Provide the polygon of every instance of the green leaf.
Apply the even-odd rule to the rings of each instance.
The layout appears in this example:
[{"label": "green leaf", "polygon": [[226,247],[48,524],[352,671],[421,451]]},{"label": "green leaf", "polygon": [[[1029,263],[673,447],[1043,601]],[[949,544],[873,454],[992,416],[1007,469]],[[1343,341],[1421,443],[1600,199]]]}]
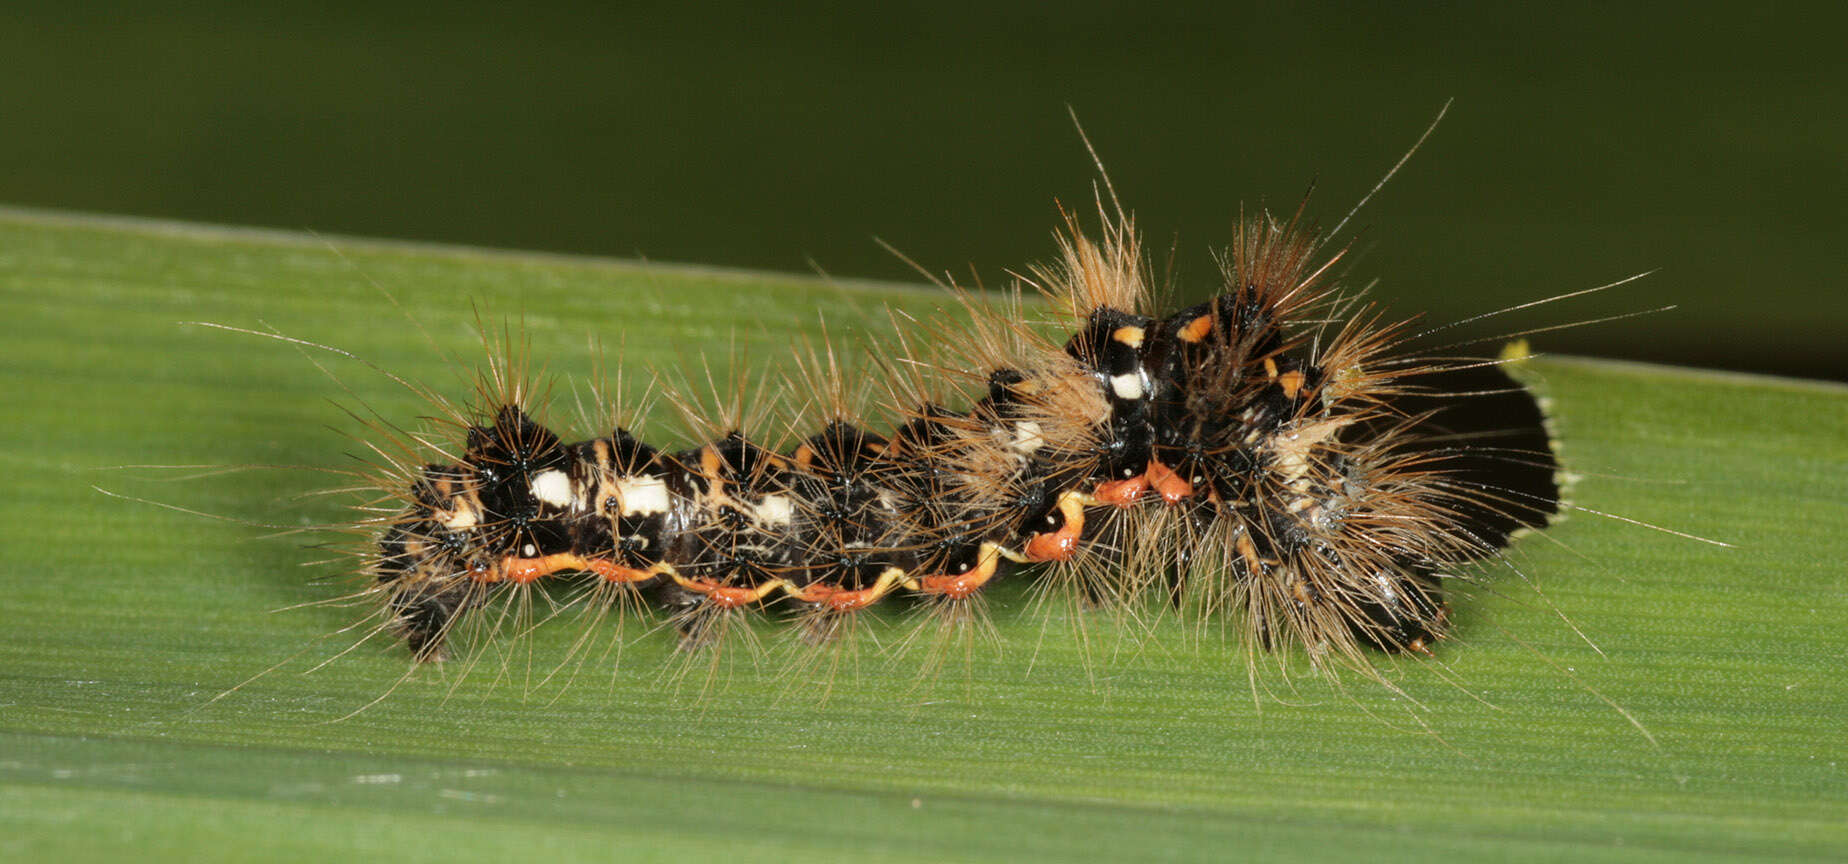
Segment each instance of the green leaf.
[{"label": "green leaf", "polygon": [[[1848,754],[1843,748],[1848,601],[1848,387],[1560,358],[1525,364],[1553,411],[1575,507],[1559,525],[1526,538],[1456,601],[1457,629],[1433,661],[1379,659],[1391,688],[1353,673],[1331,680],[1260,655],[1255,679],[1234,633],[1166,620],[1146,630],[1002,590],[989,603],[997,640],[933,653],[891,645],[915,623],[896,615],[825,663],[805,666],[776,626],[711,669],[678,653],[651,621],[585,623],[569,613],[464,662],[411,671],[403,649],[352,626],[374,610],[324,602],[363,587],[310,545],[327,537],[281,531],[348,518],[328,490],[365,457],[366,421],[409,425],[433,408],[393,375],[465,400],[482,353],[475,323],[510,321],[555,384],[553,419],[571,427],[601,351],[622,357],[624,402],[638,405],[652,367],[786,369],[792,342],[828,327],[843,352],[889,339],[888,304],[927,318],[944,295],[925,288],[0,212],[0,274],[6,581],[0,623],[0,849],[11,860],[106,858],[319,860],[357,854],[411,861],[718,857],[853,861],[1287,858],[1669,860],[1848,855]],[[364,359],[191,323],[281,331]],[[583,632],[594,649],[545,682]],[[668,410],[653,411],[650,437],[674,437]]]}]

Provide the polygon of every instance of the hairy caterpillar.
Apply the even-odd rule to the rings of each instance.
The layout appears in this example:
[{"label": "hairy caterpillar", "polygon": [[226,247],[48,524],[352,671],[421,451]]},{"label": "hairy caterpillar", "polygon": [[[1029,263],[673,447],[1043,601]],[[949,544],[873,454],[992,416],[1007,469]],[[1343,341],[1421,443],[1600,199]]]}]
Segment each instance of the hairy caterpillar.
[{"label": "hairy caterpillar", "polygon": [[1453,378],[1489,368],[1489,361],[1411,356],[1412,327],[1344,294],[1333,275],[1340,259],[1301,215],[1245,221],[1222,262],[1223,289],[1208,301],[1164,314],[1132,218],[1100,206],[1102,229],[1094,240],[1069,216],[1058,260],[1020,278],[1063,317],[1064,338],[1049,338],[1025,322],[1020,304],[962,296],[955,321],[934,334],[940,345],[886,358],[877,396],[895,418],[879,426],[859,415],[861,387],[836,371],[831,354],[811,359],[810,386],[829,413],[782,428],[755,428],[735,406],[705,443],[668,450],[627,428],[569,443],[536,418],[534,390],[510,350],[488,366],[475,414],[454,416],[460,448],[432,461],[395,460],[381,485],[377,540],[366,565],[388,629],[421,661],[442,658],[459,627],[497,600],[559,579],[589,584],[583,602],[609,607],[645,600],[667,611],[686,649],[712,651],[733,618],[758,613],[790,618],[809,642],[827,642],[872,606],[915,602],[963,612],[995,581],[1028,567],[1049,587],[1102,607],[1154,602],[1241,622],[1253,649],[1305,650],[1316,665],[1369,668],[1366,650],[1428,653],[1448,627],[1443,582],[1552,511],[1554,464],[1529,399],[1516,393],[1526,414],[1490,418],[1481,429],[1526,428],[1522,442],[1484,446],[1460,420],[1458,406],[1515,389],[1504,380],[1458,390]]}]

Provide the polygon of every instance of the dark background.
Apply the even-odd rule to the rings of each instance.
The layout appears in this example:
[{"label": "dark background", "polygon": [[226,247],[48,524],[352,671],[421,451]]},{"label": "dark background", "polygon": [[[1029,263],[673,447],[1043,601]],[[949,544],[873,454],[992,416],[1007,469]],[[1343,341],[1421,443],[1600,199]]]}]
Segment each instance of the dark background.
[{"label": "dark background", "polygon": [[1002,281],[1004,270],[1051,255],[1056,200],[1088,207],[1094,173],[1066,109],[1075,110],[1155,247],[1177,244],[1176,271],[1188,296],[1212,290],[1211,248],[1224,243],[1241,208],[1292,209],[1313,183],[1312,211],[1335,223],[1399,157],[1448,99],[1456,102],[1430,143],[1360,216],[1355,277],[1380,280],[1377,296],[1440,321],[1655,270],[1645,281],[1519,323],[1568,321],[1677,303],[1679,310],[1540,337],[1541,349],[1828,377],[1848,377],[1848,296],[1841,279],[1848,241],[1848,74],[1841,13],[1777,5],[1707,3],[1627,9],[1438,4],[1409,10],[1374,6],[1062,3],[1028,13],[946,2],[835,8],[784,4],[516,6],[379,2],[336,7],[7,3],[0,19],[0,203],[877,278],[918,278],[872,239],[883,238],[928,267]]}]

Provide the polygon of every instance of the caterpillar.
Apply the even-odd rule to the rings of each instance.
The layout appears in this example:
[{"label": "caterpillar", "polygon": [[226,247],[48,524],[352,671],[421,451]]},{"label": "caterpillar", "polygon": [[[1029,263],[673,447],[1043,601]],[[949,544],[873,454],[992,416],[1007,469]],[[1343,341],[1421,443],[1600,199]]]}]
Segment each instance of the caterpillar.
[{"label": "caterpillar", "polygon": [[[996,582],[1025,574],[1091,608],[1153,603],[1239,624],[1253,651],[1304,651],[1318,668],[1369,667],[1369,652],[1429,654],[1450,629],[1446,584],[1473,561],[1494,556],[1517,529],[1544,524],[1556,501],[1555,465],[1531,399],[1484,360],[1414,354],[1415,326],[1342,289],[1337,273],[1345,257],[1298,209],[1285,219],[1263,213],[1242,222],[1220,265],[1222,284],[1211,299],[1168,312],[1132,216],[1101,202],[1095,237],[1068,213],[1054,262],[1027,270],[1001,300],[963,293],[931,338],[901,335],[876,362],[884,373],[873,385],[840,373],[832,350],[809,352],[802,363],[823,415],[777,427],[736,406],[695,446],[674,450],[623,426],[571,442],[544,424],[535,388],[509,350],[483,372],[480,405],[453,418],[456,449],[432,460],[393,460],[368,510],[381,513],[364,565],[388,629],[419,662],[445,658],[461,625],[501,598],[551,583],[585,584],[591,605],[646,604],[663,610],[686,651],[717,651],[729,623],[747,615],[787,620],[808,642],[827,643],[873,607],[908,604],[965,612]],[[1512,394],[1515,414],[1489,417],[1483,429],[1525,429],[1523,442],[1487,447],[1456,418],[1469,403]],[[1021,297],[1034,292],[1057,314],[1060,337],[1027,321]],[[863,416],[869,386],[888,421]],[[1483,372],[1497,377],[1459,390],[1453,379]],[[694,416],[691,397],[670,394]]]}]

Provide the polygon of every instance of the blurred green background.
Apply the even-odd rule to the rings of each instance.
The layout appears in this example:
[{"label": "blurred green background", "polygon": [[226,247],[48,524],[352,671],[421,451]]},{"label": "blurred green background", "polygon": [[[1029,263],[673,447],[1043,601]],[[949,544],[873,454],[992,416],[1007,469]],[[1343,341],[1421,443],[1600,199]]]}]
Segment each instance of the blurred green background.
[{"label": "blurred green background", "polygon": [[875,278],[918,278],[872,240],[879,236],[929,268],[1002,281],[1004,271],[1050,255],[1056,200],[1087,207],[1094,173],[1066,111],[1075,110],[1156,247],[1176,246],[1175,271],[1188,296],[1212,290],[1211,248],[1224,242],[1241,207],[1293,208],[1313,183],[1312,210],[1331,225],[1369,190],[1449,98],[1456,104],[1428,146],[1358,219],[1356,278],[1380,280],[1379,297],[1442,321],[1656,269],[1647,280],[1543,317],[1549,323],[1678,304],[1678,311],[1544,336],[1539,348],[1826,377],[1848,377],[1848,299],[1840,282],[1848,229],[1848,70],[1839,42],[1844,15],[1776,5],[1710,3],[1630,9],[1439,4],[1415,8],[1070,2],[1031,12],[940,2],[838,8],[789,4],[531,6],[373,2],[345,5],[7,3],[0,17],[0,201],[8,204]]}]

